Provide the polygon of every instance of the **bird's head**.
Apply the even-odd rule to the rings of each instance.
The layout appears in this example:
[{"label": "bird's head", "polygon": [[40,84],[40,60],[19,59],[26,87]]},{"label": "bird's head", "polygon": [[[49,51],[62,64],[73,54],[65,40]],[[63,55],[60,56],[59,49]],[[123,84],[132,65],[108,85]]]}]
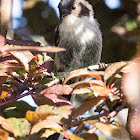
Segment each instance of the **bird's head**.
[{"label": "bird's head", "polygon": [[85,0],[61,0],[58,7],[60,12],[60,18],[62,19],[67,16],[71,15],[77,17],[81,17],[85,16],[89,17],[93,17],[93,10],[91,5]]}]

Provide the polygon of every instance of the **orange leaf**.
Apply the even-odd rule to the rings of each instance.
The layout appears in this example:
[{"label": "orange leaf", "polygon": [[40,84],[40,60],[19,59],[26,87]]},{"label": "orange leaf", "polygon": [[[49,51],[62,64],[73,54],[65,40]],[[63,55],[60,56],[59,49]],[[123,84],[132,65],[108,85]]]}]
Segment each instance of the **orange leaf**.
[{"label": "orange leaf", "polygon": [[111,89],[98,86],[91,86],[92,91],[94,92],[95,96],[108,96],[109,93],[111,93]]},{"label": "orange leaf", "polygon": [[8,140],[8,133],[2,129],[0,129],[0,140]]},{"label": "orange leaf", "polygon": [[32,124],[36,124],[36,123],[40,121],[38,120],[42,120],[46,118],[47,115],[48,117],[48,114],[44,113],[38,113],[31,111],[27,111],[26,114],[26,119]]},{"label": "orange leaf", "polygon": [[85,69],[78,69],[80,70],[75,70],[70,73],[66,78],[63,83],[64,84],[68,83],[66,82],[73,78],[78,77],[86,76],[87,77],[93,77],[97,79],[97,80],[101,80],[101,75],[97,74],[92,71],[89,71]]},{"label": "orange leaf", "polygon": [[10,92],[4,91],[3,90],[0,96],[0,99],[3,99],[7,97],[9,93]]}]

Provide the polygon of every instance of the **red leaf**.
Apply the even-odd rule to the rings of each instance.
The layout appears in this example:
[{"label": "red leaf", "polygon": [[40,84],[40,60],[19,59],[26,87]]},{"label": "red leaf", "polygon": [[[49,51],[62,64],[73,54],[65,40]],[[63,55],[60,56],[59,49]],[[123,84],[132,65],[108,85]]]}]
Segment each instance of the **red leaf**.
[{"label": "red leaf", "polygon": [[38,42],[35,42],[31,40],[12,40],[6,39],[6,44],[13,45],[26,46],[39,46],[42,45]]},{"label": "red leaf", "polygon": [[73,106],[71,102],[65,98],[61,96],[59,96],[55,94],[45,94],[43,95],[53,101],[56,105],[57,106],[70,105],[72,105]]}]

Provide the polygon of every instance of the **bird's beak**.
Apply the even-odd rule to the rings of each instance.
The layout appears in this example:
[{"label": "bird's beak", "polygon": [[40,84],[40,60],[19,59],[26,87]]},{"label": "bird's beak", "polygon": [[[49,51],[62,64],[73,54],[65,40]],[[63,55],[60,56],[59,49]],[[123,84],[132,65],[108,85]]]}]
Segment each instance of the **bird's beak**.
[{"label": "bird's beak", "polygon": [[62,13],[60,14],[60,18],[63,18],[69,14],[71,14],[66,10],[62,11]]}]

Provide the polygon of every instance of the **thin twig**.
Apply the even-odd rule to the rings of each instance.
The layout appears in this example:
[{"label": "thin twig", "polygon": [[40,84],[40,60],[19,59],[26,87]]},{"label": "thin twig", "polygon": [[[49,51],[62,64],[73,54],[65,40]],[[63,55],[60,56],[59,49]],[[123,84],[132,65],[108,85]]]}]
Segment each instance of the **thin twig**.
[{"label": "thin twig", "polygon": [[28,95],[30,95],[34,93],[34,89],[33,89],[28,92],[19,96],[7,101],[0,103],[0,107],[13,102]]}]

